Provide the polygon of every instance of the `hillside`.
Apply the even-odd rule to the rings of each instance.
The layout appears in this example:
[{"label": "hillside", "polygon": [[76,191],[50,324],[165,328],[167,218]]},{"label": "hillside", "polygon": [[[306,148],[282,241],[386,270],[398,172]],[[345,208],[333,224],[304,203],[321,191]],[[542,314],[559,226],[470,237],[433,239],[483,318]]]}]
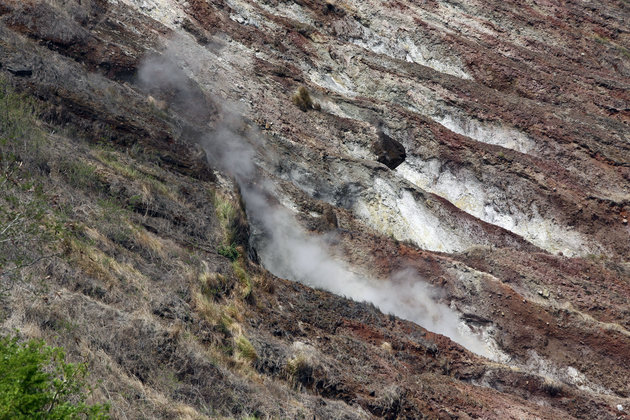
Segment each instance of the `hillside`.
[{"label": "hillside", "polygon": [[475,1],[151,0],[2,0],[0,8],[0,330],[65,348],[71,361],[87,363],[93,402],[110,402],[112,418],[257,418],[630,419],[630,7],[625,0],[599,2]]}]

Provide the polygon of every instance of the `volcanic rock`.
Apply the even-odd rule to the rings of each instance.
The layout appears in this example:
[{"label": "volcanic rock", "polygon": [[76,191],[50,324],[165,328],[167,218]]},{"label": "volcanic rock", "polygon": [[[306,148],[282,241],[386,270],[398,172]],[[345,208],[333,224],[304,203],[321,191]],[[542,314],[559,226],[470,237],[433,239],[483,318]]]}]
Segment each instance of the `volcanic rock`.
[{"label": "volcanic rock", "polygon": [[378,140],[373,144],[373,151],[377,157],[377,161],[385,165],[392,170],[394,169],[404,162],[406,155],[405,149],[403,145],[383,132],[379,132]]},{"label": "volcanic rock", "polygon": [[[1,229],[0,320],[2,335],[19,329],[22,338],[41,338],[51,345],[64,347],[71,362],[88,362],[94,401],[110,401],[112,418],[456,418],[625,419],[630,401],[630,231],[627,223],[630,212],[630,54],[629,10],[625,2],[548,2],[350,1],[160,0],[6,0],[0,3],[0,95],[11,94],[0,106],[26,105],[3,111],[1,153],[0,224],[26,223],[21,230]],[[317,98],[317,112],[304,112],[291,101],[299,88]],[[362,280],[354,290],[341,289],[356,279]],[[413,316],[439,308],[423,319]],[[287,267],[303,268],[296,276]],[[410,302],[423,302],[406,312]]]}]

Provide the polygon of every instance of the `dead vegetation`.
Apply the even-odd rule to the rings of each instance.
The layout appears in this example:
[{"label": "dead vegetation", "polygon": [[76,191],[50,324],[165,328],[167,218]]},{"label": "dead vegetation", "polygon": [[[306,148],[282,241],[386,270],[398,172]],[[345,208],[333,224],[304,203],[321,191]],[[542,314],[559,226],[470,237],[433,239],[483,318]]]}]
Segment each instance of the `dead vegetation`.
[{"label": "dead vegetation", "polygon": [[299,86],[298,88],[291,98],[294,105],[295,105],[303,111],[305,112],[311,109],[318,110],[322,109],[319,103],[313,101],[308,90],[305,86]]},{"label": "dead vegetation", "polygon": [[[2,144],[19,151],[12,165],[5,166],[3,188],[16,196],[3,209],[25,213],[24,202],[37,205],[28,235],[11,236],[12,255],[29,256],[23,265],[3,261],[3,276],[13,267],[21,280],[12,287],[4,276],[0,308],[0,333],[19,329],[24,337],[43,338],[48,344],[65,347],[70,361],[86,362],[91,373],[89,380],[95,390],[89,403],[110,402],[112,418],[230,418],[299,417],[313,411],[318,397],[296,392],[293,379],[284,376],[262,377],[259,367],[261,340],[254,326],[255,312],[276,292],[274,281],[248,260],[248,226],[237,191],[228,185],[219,187],[210,181],[200,181],[157,165],[152,157],[135,148],[117,148],[89,138],[89,134],[71,126],[62,129],[42,122],[31,109],[27,122],[38,129],[36,137],[26,130],[15,137],[20,141]],[[228,255],[220,251],[222,246],[236,251]],[[36,139],[38,154],[32,155]],[[334,404],[324,410],[340,409]]]},{"label": "dead vegetation", "polygon": [[[239,376],[257,376],[251,365],[257,354],[246,333],[244,312],[254,293],[254,281],[248,272],[241,245],[233,262],[217,254],[210,244],[236,242],[243,216],[232,191],[219,191],[211,182],[193,182],[185,176],[161,168],[139,155],[65,136],[69,131],[47,126],[37,119],[34,104],[18,107],[21,97],[5,91],[0,99],[3,114],[2,141],[2,160],[3,240],[0,246],[11,245],[12,252],[2,252],[2,294],[0,317],[3,333],[18,328],[25,336],[42,338],[51,344],[66,347],[71,360],[87,361],[92,373],[95,401],[111,401],[111,414],[116,418],[200,418],[231,413],[236,406],[244,416],[253,413],[260,404]],[[217,217],[206,213],[215,202]]]},{"label": "dead vegetation", "polygon": [[546,393],[552,397],[556,397],[561,393],[562,389],[562,383],[554,379],[547,377],[545,377],[543,382],[540,388]]}]

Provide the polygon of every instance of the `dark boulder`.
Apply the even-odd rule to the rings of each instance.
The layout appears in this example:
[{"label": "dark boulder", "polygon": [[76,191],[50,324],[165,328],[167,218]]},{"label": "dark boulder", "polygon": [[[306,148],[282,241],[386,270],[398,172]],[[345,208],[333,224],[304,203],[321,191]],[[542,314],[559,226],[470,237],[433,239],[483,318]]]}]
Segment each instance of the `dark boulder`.
[{"label": "dark boulder", "polygon": [[373,151],[377,157],[377,161],[384,164],[392,170],[399,166],[406,159],[406,152],[403,145],[383,132],[379,132],[379,137],[373,146]]}]

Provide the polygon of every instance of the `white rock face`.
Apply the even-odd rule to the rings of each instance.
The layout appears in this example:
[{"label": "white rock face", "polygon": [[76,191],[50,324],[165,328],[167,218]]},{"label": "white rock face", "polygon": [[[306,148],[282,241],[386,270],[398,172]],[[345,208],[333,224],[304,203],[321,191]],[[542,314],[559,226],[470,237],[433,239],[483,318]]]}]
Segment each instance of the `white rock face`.
[{"label": "white rock face", "polygon": [[410,38],[406,38],[402,43],[402,47],[407,53],[405,57],[407,61],[412,62],[429,67],[439,72],[452,75],[464,79],[471,80],[472,76],[468,73],[466,71],[456,58],[448,57],[444,57],[438,54],[428,46],[423,44],[419,44],[415,42]]},{"label": "white rock face", "polygon": [[565,368],[557,366],[553,363],[541,356],[533,350],[529,352],[529,357],[525,364],[520,368],[536,373],[541,376],[552,380],[552,381],[564,383],[575,386],[582,391],[586,391],[598,394],[611,395],[611,391],[589,380],[584,374],[574,367],[570,366]]},{"label": "white rock face", "polygon": [[485,185],[478,181],[474,174],[465,168],[454,172],[449,168],[444,167],[437,159],[423,160],[413,156],[409,156],[406,161],[397,168],[396,172],[409,181],[423,189],[445,198],[462,210],[486,222],[494,224],[521,236],[538,247],[554,253],[561,252],[568,256],[589,254],[592,250],[588,240],[580,234],[566,227],[561,226],[541,216],[535,202],[524,210],[512,200],[508,191],[501,190],[491,185]]},{"label": "white rock face", "polygon": [[429,67],[436,71],[464,79],[472,80],[472,76],[466,72],[463,66],[457,58],[444,56],[438,50],[432,49],[428,46],[413,40],[408,35],[401,38],[388,38],[364,28],[364,36],[350,40],[356,45],[378,54],[380,54]]},{"label": "white rock face", "polygon": [[342,73],[329,74],[317,72],[310,72],[310,78],[313,83],[323,88],[328,89],[338,94],[348,97],[353,97],[357,95],[355,91],[354,83],[352,81],[349,77]]},{"label": "white rock face", "polygon": [[181,9],[177,1],[173,0],[116,0],[135,8],[159,22],[170,28],[174,28],[179,21],[180,23],[186,15]]},{"label": "white rock face", "polygon": [[441,23],[447,14],[451,18],[459,13],[448,10],[438,10],[437,14],[428,11],[426,7],[410,5],[415,15],[420,16],[427,23],[427,27],[421,26],[407,13],[399,12],[394,9],[388,9],[385,16],[383,10],[367,1],[350,1],[347,8],[361,16],[361,25],[356,32],[360,32],[362,36],[351,37],[351,42],[375,53],[429,67],[439,72],[468,80],[473,79],[457,54],[447,47],[442,45],[442,41],[439,37],[432,38],[435,29],[439,28],[440,32],[447,33],[452,31]]},{"label": "white rock face", "polygon": [[[436,159],[425,160],[413,155],[408,155],[407,160],[392,172],[422,189],[444,198],[465,212],[488,223],[494,224],[518,235],[540,248],[553,253],[561,252],[567,256],[578,256],[600,252],[600,247],[571,228],[558,224],[542,215],[534,202],[528,205],[518,202],[510,192],[491,185],[484,185],[469,169],[461,168],[454,172]],[[372,227],[399,240],[409,240],[424,249],[445,252],[458,252],[481,243],[459,239],[465,236],[461,226],[452,229],[415,200],[407,191],[399,192],[400,185],[394,185],[390,179],[378,178],[373,183],[373,197],[357,204],[354,211]],[[346,151],[352,157],[363,159],[371,158],[369,150],[358,144],[347,144]]]},{"label": "white rock face", "polygon": [[496,145],[523,153],[530,153],[535,147],[535,141],[525,134],[515,129],[482,122],[472,118],[465,118],[452,114],[439,115],[431,116],[434,120],[455,133],[463,135],[479,142]]},{"label": "white rock face", "polygon": [[406,92],[410,102],[407,106],[408,109],[426,116],[450,130],[456,133],[467,137],[478,142],[495,145],[527,154],[536,154],[536,143],[533,138],[516,128],[493,122],[482,121],[454,107],[445,105],[435,92],[417,87],[413,87]]},{"label": "white rock face", "polygon": [[459,236],[459,232],[446,228],[442,222],[407,190],[397,191],[385,179],[376,178],[370,191],[364,194],[362,198],[355,204],[354,211],[357,216],[378,231],[402,241],[408,240],[423,249],[442,252],[454,252],[466,250],[472,243]]}]

